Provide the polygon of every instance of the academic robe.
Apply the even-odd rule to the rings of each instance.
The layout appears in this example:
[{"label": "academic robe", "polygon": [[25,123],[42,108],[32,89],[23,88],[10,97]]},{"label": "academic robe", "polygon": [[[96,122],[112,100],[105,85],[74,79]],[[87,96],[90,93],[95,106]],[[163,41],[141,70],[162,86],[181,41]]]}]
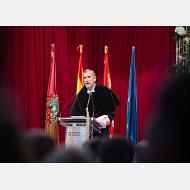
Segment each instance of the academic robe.
[{"label": "academic robe", "polygon": [[[115,115],[116,107],[121,104],[119,100],[115,94],[114,95],[113,91],[101,84],[96,84],[95,88],[95,92],[92,93],[92,99],[91,97],[89,103],[88,108],[90,117],[92,117],[94,111],[94,116],[95,118],[99,117],[103,115],[108,115],[110,122],[114,119]],[[71,107],[69,113],[70,111],[71,116],[86,116],[86,109],[89,97],[89,94],[87,94],[87,90],[86,86],[83,86],[83,87],[77,96]],[[105,130],[103,128],[102,131],[103,136],[104,134],[104,133],[109,136],[109,126],[107,126]],[[94,103],[94,108],[93,110],[93,105]]]}]

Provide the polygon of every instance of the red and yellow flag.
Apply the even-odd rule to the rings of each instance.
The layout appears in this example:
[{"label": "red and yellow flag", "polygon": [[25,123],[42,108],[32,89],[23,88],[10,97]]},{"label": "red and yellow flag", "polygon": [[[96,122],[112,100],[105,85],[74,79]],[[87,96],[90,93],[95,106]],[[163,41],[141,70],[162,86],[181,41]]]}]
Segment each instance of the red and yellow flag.
[{"label": "red and yellow flag", "polygon": [[[111,79],[109,70],[108,57],[108,48],[110,47],[106,46],[105,45],[104,52],[104,82],[103,84],[110,89],[111,89]],[[113,135],[113,131],[114,119],[110,124],[110,132],[109,134],[111,138]]]},{"label": "red and yellow flag", "polygon": [[45,131],[54,141],[55,145],[58,145],[58,147],[60,143],[59,140],[59,131],[58,127],[57,116],[59,111],[59,107],[58,96],[56,89],[56,71],[55,52],[55,47],[53,43],[51,46],[51,66],[49,80],[47,94],[46,110],[45,127]]},{"label": "red and yellow flag", "polygon": [[83,71],[82,62],[83,56],[82,58],[83,45],[79,45],[77,48],[77,51],[79,47],[80,48],[80,52],[79,65],[78,70],[77,81],[77,85],[76,94],[78,94],[80,90],[81,90],[84,85],[83,76]]}]

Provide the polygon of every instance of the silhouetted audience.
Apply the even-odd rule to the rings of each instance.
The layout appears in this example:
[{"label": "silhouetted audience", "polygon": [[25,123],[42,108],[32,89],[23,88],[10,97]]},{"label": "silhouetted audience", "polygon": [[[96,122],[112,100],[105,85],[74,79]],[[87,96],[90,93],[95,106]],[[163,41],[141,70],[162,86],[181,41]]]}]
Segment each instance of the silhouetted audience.
[{"label": "silhouetted audience", "polygon": [[138,143],[137,144],[135,147],[134,161],[137,163],[148,163],[149,161],[149,141],[147,140],[143,140]]},{"label": "silhouetted audience", "polygon": [[33,128],[24,133],[23,135],[24,141],[25,139],[26,144],[35,157],[35,162],[38,162],[52,150],[53,150],[54,146],[54,142],[52,138],[48,135],[46,134],[44,129]]},{"label": "silhouetted audience", "polygon": [[189,139],[190,129],[190,86],[190,75],[184,75],[174,80],[166,86],[160,98],[160,107],[157,115],[153,123],[149,132],[150,162],[157,163],[163,162],[164,163],[168,162],[175,163],[185,163],[190,162],[190,143]]},{"label": "silhouetted audience", "polygon": [[110,139],[104,141],[99,148],[97,159],[96,157],[97,162],[104,163],[132,163],[135,150],[134,146],[125,138],[121,136],[117,135],[118,136],[114,136]]}]

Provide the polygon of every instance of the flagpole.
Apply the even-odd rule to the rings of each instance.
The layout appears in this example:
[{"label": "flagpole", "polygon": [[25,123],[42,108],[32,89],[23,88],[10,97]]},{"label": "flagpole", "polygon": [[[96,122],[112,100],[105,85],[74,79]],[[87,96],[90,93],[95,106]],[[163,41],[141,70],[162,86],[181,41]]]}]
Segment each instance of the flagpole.
[{"label": "flagpole", "polygon": [[49,78],[48,85],[47,94],[46,109],[45,128],[45,132],[52,138],[54,142],[58,147],[58,149],[60,144],[59,135],[59,131],[58,126],[57,117],[59,110],[59,101],[58,94],[56,90],[56,71],[55,52],[55,45],[53,44],[49,46],[51,46],[51,65]]},{"label": "flagpole", "polygon": [[[109,70],[108,57],[108,48],[110,48],[106,45],[105,47],[104,45],[104,84],[103,82],[104,86],[105,86],[111,90],[111,79]],[[110,123],[110,127],[109,134],[110,138],[111,138],[113,134],[113,130],[114,120],[111,122]]]},{"label": "flagpole", "polygon": [[77,48],[77,52],[79,48],[80,50],[79,64],[78,68],[77,83],[76,94],[78,94],[80,90],[81,90],[84,85],[83,78],[83,73],[82,58],[83,60],[82,54],[83,50],[83,46],[81,43]]}]

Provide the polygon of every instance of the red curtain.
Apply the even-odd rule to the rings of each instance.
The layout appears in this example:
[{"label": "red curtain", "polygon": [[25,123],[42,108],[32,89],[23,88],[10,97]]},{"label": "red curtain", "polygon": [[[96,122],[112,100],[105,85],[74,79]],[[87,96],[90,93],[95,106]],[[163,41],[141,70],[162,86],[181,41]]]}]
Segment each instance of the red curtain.
[{"label": "red curtain", "polygon": [[[104,53],[104,47],[106,44],[109,48],[109,63],[112,86],[112,89],[121,101],[121,105],[117,108],[116,112],[114,134],[126,135],[126,117],[129,75],[132,51],[132,46],[136,47],[135,54],[137,93],[138,125],[138,141],[145,138],[147,122],[156,111],[157,107],[157,99],[162,88],[169,80],[168,74],[170,71],[170,66],[175,59],[175,41],[170,38],[175,32],[175,27],[165,26],[73,26],[18,26],[10,27],[12,26],[2,27],[0,29],[0,86],[2,90],[2,96],[15,110],[15,114],[21,130],[24,131],[30,128],[44,128],[46,100],[48,81],[50,70],[51,43],[55,44],[56,51],[55,56],[57,67],[57,88],[59,99],[60,110],[66,104],[76,91],[79,54],[76,47],[80,44],[83,44],[83,66],[84,70],[88,68],[93,69],[97,76],[97,83],[103,83]],[[70,102],[62,112],[62,116],[66,117],[70,116],[69,111],[72,102]],[[64,143],[65,133],[65,128],[59,125],[60,137],[60,141]]]}]

